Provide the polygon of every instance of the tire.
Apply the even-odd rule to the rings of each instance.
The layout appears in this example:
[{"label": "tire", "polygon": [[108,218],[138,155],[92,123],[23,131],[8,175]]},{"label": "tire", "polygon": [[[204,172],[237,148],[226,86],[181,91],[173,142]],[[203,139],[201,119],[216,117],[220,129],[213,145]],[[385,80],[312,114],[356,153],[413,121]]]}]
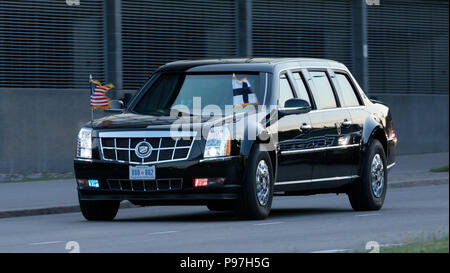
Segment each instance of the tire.
[{"label": "tire", "polygon": [[234,208],[233,203],[226,201],[221,200],[219,201],[212,201],[208,202],[207,207],[210,211],[232,211]]},{"label": "tire", "polygon": [[79,197],[79,202],[81,211],[85,219],[91,221],[110,221],[114,219],[119,209],[120,201],[112,200],[81,200]]},{"label": "tire", "polygon": [[[261,151],[259,147],[255,146],[250,155],[242,184],[235,207],[235,213],[239,219],[260,220],[267,218],[270,212],[273,198],[274,178],[274,173],[273,168],[269,154],[265,151]],[[260,170],[265,170],[261,172],[268,175],[262,175],[270,180],[264,179],[262,180],[268,182],[259,185],[266,185],[265,187],[261,187],[260,193],[264,193],[266,194],[261,194],[259,199],[257,192],[257,170],[260,163]]]},{"label": "tire", "polygon": [[[373,139],[370,144],[368,149],[363,158],[363,165],[361,166],[360,179],[353,184],[347,194],[352,207],[356,211],[364,211],[379,210],[383,205],[385,199],[388,182],[387,177],[386,156],[382,144],[377,139]],[[374,170],[380,170],[373,172],[377,175],[372,176],[372,168],[374,164]],[[381,161],[382,166],[376,163]],[[376,185],[371,182],[375,181]],[[381,183],[383,187],[380,187]]]}]

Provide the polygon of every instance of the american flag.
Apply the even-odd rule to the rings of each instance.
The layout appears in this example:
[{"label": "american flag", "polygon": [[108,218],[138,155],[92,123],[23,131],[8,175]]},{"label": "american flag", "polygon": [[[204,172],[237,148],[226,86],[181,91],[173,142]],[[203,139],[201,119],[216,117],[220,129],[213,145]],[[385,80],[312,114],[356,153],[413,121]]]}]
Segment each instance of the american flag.
[{"label": "american flag", "polygon": [[91,99],[91,109],[108,109],[110,105],[110,99],[106,96],[106,92],[115,87],[114,86],[113,84],[109,84],[103,85],[98,81],[90,79]]}]

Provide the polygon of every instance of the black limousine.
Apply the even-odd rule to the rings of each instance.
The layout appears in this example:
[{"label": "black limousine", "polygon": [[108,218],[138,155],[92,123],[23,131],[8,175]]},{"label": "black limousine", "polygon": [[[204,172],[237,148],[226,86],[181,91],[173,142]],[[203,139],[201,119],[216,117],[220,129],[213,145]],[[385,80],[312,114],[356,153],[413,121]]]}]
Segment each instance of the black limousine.
[{"label": "black limousine", "polygon": [[394,166],[397,141],[389,108],[382,103],[368,98],[345,66],[337,61],[308,58],[275,58],[271,59],[222,59],[173,62],[160,67],[148,80],[124,108],[119,101],[113,101],[110,110],[113,114],[87,123],[79,132],[74,166],[81,212],[87,220],[112,220],[116,215],[121,201],[128,200],[135,205],[205,205],[212,211],[233,210],[239,219],[264,219],[269,215],[274,195],[307,195],[323,193],[347,193],[353,210],[380,210],[386,195],[389,169]]}]

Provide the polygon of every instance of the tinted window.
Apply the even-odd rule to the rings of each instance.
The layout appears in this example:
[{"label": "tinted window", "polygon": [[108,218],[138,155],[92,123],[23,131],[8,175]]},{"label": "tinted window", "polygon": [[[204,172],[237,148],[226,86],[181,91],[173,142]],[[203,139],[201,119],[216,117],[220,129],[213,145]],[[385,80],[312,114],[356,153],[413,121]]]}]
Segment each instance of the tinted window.
[{"label": "tinted window", "polygon": [[355,93],[353,87],[349,81],[348,77],[346,75],[339,73],[335,73],[336,77],[338,81],[340,89],[342,96],[342,106],[356,106],[360,105]]},{"label": "tinted window", "polygon": [[284,74],[280,76],[280,81],[279,96],[278,105],[284,107],[285,102],[289,99],[290,99],[294,98],[293,93],[287,78],[285,74]]},{"label": "tinted window", "polygon": [[215,105],[224,111],[226,105],[233,105],[233,76],[240,80],[246,79],[250,86],[250,91],[255,94],[258,100],[260,99],[259,78],[259,74],[236,74],[232,73],[216,74],[195,74],[173,73],[162,73],[152,85],[147,89],[145,94],[136,105],[133,110],[135,113],[154,115],[169,115],[171,109],[178,105],[186,106],[192,114],[193,110],[194,98],[200,98],[202,107],[208,105]]},{"label": "tinted window", "polygon": [[311,105],[307,90],[305,86],[304,82],[300,73],[293,73],[293,78],[299,92],[298,97],[298,98],[302,99],[306,101]]},{"label": "tinted window", "polygon": [[337,106],[333,91],[331,85],[325,72],[319,71],[310,71],[315,88],[313,91],[313,95],[318,109],[332,108]]}]

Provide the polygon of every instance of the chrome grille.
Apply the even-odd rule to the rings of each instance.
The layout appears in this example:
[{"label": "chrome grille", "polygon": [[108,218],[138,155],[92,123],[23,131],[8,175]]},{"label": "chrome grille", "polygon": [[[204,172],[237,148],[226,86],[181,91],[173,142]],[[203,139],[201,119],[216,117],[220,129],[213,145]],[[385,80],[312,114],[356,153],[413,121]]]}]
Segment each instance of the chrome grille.
[{"label": "chrome grille", "polygon": [[170,178],[168,179],[146,180],[137,180],[115,179],[107,179],[107,189],[112,190],[122,191],[145,192],[170,191],[175,190],[181,190],[182,186],[183,178]]},{"label": "chrome grille", "polygon": [[[179,134],[173,137],[168,134],[171,132],[138,131],[140,132],[99,132],[101,156],[103,160],[110,161],[133,164],[150,164],[174,161],[184,160],[188,158],[193,144],[194,135],[181,135]],[[149,142],[152,147],[151,153],[145,158],[139,158],[135,151],[136,145],[143,141]]]}]

